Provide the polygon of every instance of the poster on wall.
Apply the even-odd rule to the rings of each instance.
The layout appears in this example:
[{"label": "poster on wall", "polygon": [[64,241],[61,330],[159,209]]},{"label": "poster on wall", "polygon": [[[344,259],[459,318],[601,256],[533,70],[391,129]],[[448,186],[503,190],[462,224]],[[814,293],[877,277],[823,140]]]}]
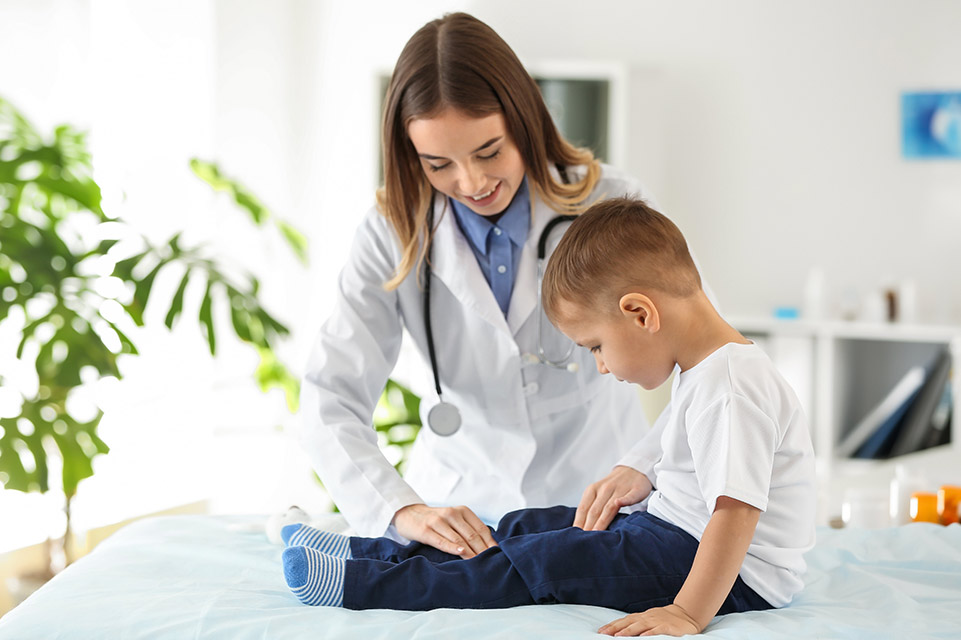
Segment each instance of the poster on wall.
[{"label": "poster on wall", "polygon": [[902,94],[901,104],[902,118],[902,153],[905,158],[912,159],[944,158],[951,159],[961,159],[961,91],[956,92],[906,92]]}]

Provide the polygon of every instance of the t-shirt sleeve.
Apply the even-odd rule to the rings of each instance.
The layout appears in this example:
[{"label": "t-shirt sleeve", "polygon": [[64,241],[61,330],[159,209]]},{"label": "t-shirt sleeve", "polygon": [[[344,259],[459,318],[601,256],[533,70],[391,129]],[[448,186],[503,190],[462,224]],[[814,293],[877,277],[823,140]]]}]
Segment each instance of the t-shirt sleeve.
[{"label": "t-shirt sleeve", "polygon": [[688,437],[694,461],[694,467],[701,493],[710,513],[714,511],[718,497],[723,495],[751,505],[763,511],[767,509],[775,453],[778,441],[777,423],[747,397],[733,393],[720,398],[711,405],[689,426]]}]

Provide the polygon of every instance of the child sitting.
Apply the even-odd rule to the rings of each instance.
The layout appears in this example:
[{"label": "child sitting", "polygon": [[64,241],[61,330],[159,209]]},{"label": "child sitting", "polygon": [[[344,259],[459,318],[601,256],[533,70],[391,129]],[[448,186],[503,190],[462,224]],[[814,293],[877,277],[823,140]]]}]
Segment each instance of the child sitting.
[{"label": "child sitting", "polygon": [[599,629],[609,635],[700,633],[715,615],[784,606],[801,589],[805,554],[814,544],[815,479],[814,456],[804,416],[795,395],[766,355],[720,317],[705,295],[684,238],[674,224],[639,200],[619,198],[597,203],[573,222],[553,254],[544,275],[543,302],[548,317],[568,337],[594,354],[599,371],[651,389],[665,382],[676,368],[670,404],[628,456],[643,475],[645,501],[636,512],[617,515],[606,531],[586,531],[573,526],[574,508],[521,509],[504,517],[492,534],[498,545],[466,560],[417,543],[402,545],[385,538],[350,538],[297,524],[284,527],[284,571],[289,586],[304,603],[362,609],[496,608],[541,603],[566,603],[605,606],[631,613]]}]

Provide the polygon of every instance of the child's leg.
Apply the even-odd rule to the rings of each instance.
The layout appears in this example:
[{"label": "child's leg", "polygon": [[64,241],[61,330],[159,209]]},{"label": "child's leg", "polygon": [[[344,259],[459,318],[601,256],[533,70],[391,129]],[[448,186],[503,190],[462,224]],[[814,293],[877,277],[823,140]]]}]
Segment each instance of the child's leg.
[{"label": "child's leg", "polygon": [[[505,539],[500,546],[513,567],[531,587],[531,597],[538,604],[562,603],[595,605],[635,612],[672,603],[690,571],[698,545],[697,540],[679,528],[644,511],[620,517],[608,531],[588,532],[575,528]],[[739,578],[718,613],[771,608]]]},{"label": "child's leg", "polygon": [[564,603],[602,606],[633,612],[670,604],[680,589],[690,570],[697,550],[697,540],[682,530],[647,513],[639,512],[618,519],[617,526],[609,530],[588,532],[575,528],[507,539],[501,543],[501,548],[527,584],[531,585],[531,596],[536,603]]},{"label": "child's leg", "polygon": [[529,588],[500,548],[493,547],[468,560],[458,559],[438,564],[431,562],[423,556],[413,557],[399,565],[375,560],[353,560],[346,563],[344,579],[343,607],[353,609],[429,610],[438,608],[487,609],[534,604]]},{"label": "child's leg", "polygon": [[427,610],[437,608],[498,608],[533,603],[526,585],[501,551],[495,547],[469,560],[457,560],[439,564],[432,563],[423,556],[414,557],[400,564],[369,559],[346,560],[329,556],[307,547],[288,547],[283,553],[284,575],[290,590],[305,604],[319,606],[342,606],[354,609],[368,609]]},{"label": "child's leg", "polygon": [[[680,529],[644,512],[620,518],[616,529],[590,533],[574,528],[515,536],[469,560],[452,560],[436,565],[423,556],[415,556],[399,564],[370,559],[340,560],[329,569],[322,566],[319,559],[294,547],[284,552],[285,572],[292,590],[307,604],[338,604],[354,609],[385,608],[411,610],[442,608],[495,608],[533,604],[564,603],[598,605],[633,612],[671,603],[688,575],[697,549],[697,540]],[[769,608],[768,604],[739,580],[718,613]]]},{"label": "child's leg", "polygon": [[343,559],[362,558],[375,559],[394,563],[398,563],[415,556],[423,556],[436,563],[459,559],[459,556],[451,555],[430,546],[415,542],[404,545],[387,538],[374,538],[352,537],[332,532],[316,529],[304,524],[297,523],[282,527],[281,536],[287,547],[304,547]]},{"label": "child's leg", "polygon": [[[644,513],[619,519],[614,530],[588,532],[573,527],[516,535],[502,539],[499,546],[488,550],[471,559],[434,564],[421,557],[414,557],[397,565],[371,560],[347,561],[344,579],[343,607],[356,609],[381,608],[420,610],[438,608],[494,608],[539,603],[571,603],[607,606],[632,612],[671,603],[691,568],[698,541],[681,530]],[[539,510],[527,510],[503,530],[515,533],[536,526]]]},{"label": "child's leg", "polygon": [[522,509],[508,513],[500,520],[492,535],[498,542],[504,539],[517,536],[558,530],[571,527],[573,523],[576,509],[563,506],[544,508],[532,508]]}]

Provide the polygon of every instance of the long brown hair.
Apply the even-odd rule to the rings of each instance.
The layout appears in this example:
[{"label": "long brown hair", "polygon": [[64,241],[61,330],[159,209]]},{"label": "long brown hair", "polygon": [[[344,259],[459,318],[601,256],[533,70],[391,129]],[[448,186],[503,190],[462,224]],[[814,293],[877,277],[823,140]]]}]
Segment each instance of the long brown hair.
[{"label": "long brown hair", "polygon": [[[402,246],[402,261],[385,288],[395,289],[416,265],[422,264],[434,230],[427,230],[427,211],[433,191],[407,133],[410,120],[435,117],[449,107],[477,118],[501,112],[506,120],[508,133],[519,149],[532,190],[556,211],[568,213],[581,211],[600,176],[600,166],[590,150],[575,147],[562,138],[555,126],[538,88],[513,51],[488,25],[465,13],[452,13],[427,24],[414,34],[401,52],[390,81],[384,108],[382,145],[385,182],[377,194],[378,208],[393,225]],[[578,181],[568,184],[555,180],[548,171],[552,162],[562,166],[585,165],[588,173]]]}]

